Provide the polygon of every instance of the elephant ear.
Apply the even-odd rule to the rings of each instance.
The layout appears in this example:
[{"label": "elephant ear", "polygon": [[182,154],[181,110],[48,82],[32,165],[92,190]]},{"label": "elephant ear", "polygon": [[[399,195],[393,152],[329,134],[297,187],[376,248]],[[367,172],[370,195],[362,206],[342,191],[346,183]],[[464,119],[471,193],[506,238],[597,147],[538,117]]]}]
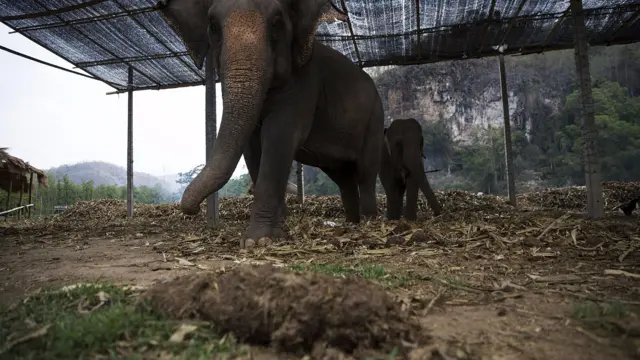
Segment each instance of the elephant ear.
[{"label": "elephant ear", "polygon": [[196,0],[161,0],[156,5],[160,12],[167,22],[182,39],[191,58],[197,68],[201,70],[210,46],[209,31],[208,32],[209,24],[208,14],[210,1]]},{"label": "elephant ear", "polygon": [[293,31],[292,48],[293,61],[297,68],[304,66],[310,59],[313,52],[313,48],[318,24],[321,22],[346,21],[348,16],[337,11],[330,2],[330,0],[293,0],[291,4],[292,10],[292,14],[291,19]]}]

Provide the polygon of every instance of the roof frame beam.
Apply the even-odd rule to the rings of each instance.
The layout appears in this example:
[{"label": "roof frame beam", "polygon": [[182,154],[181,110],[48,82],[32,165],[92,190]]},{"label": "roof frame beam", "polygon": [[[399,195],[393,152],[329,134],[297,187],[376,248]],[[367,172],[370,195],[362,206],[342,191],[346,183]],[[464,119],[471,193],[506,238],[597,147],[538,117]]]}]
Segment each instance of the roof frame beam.
[{"label": "roof frame beam", "polygon": [[53,28],[66,27],[73,25],[78,25],[101,21],[104,21],[128,16],[157,11],[156,7],[146,7],[132,10],[128,10],[121,12],[102,15],[82,18],[72,20],[55,22],[54,23],[38,25],[28,26],[17,28],[10,33],[20,33],[38,30],[53,29]]},{"label": "roof frame beam", "polygon": [[[416,35],[416,29],[402,33],[398,33],[374,35],[343,35],[317,34],[316,38],[320,40],[329,41],[338,41],[361,40],[378,39]],[[614,14],[640,11],[640,3],[638,4],[629,4],[617,7],[608,7],[588,9],[585,10],[585,15],[596,16],[604,16]],[[531,16],[520,16],[503,19],[515,22],[519,20],[523,20],[527,22],[556,19],[564,16],[564,11],[556,13]],[[449,25],[424,29],[421,29],[421,34],[447,32],[453,28],[466,25],[472,25],[472,23]]]},{"label": "roof frame beam", "polygon": [[346,6],[345,1],[346,0],[341,0],[341,3],[344,11],[346,15],[348,27],[351,35],[352,43],[353,43],[357,58],[358,64],[358,66],[362,67],[362,62],[360,54],[355,37],[351,21],[350,22],[349,12]]},{"label": "roof frame beam", "polygon": [[41,12],[12,16],[0,17],[0,21],[13,21],[31,19],[41,17],[45,17],[64,13],[96,5],[107,0],[91,0],[84,3],[69,6],[53,10],[49,10]]},{"label": "roof frame beam", "polygon": [[101,79],[94,76],[90,74],[90,75],[85,74],[69,69],[47,62],[30,56],[11,49],[5,47],[0,44],[0,50],[13,54],[38,63],[58,69],[67,72],[94,80],[104,82],[113,87],[121,87],[125,85],[109,82]]},{"label": "roof frame beam", "polygon": [[513,27],[519,18],[522,11],[524,7],[527,2],[527,0],[522,0],[516,11],[516,12],[514,16],[509,22],[509,24],[500,43],[500,45],[504,44],[507,39],[510,32]]},{"label": "roof frame beam", "polygon": [[[81,35],[85,37],[94,44],[104,51],[108,53],[115,58],[119,58],[119,57],[99,43],[91,38],[91,37],[71,24],[70,28],[74,30]],[[131,66],[134,70],[158,86],[160,86],[160,82],[155,79],[153,79],[139,69],[130,64],[127,63],[127,65]],[[34,2],[46,10],[48,8],[39,0],[34,0]],[[53,15],[63,22],[64,20],[58,15]]]},{"label": "roof frame beam", "polygon": [[190,56],[186,50],[182,52],[174,52],[151,55],[147,55],[132,57],[128,57],[108,59],[96,61],[86,62],[81,62],[76,64],[76,68],[86,69],[86,68],[99,66],[119,64],[126,64],[134,62],[155,60],[159,59],[174,58],[185,56]]},{"label": "roof frame beam", "polygon": [[[135,15],[130,15],[130,18],[137,24],[147,33],[152,37],[169,52],[175,56],[172,57],[176,58],[195,75],[203,81],[205,80],[204,76],[203,76],[196,71],[181,57],[177,56],[176,52],[172,51],[170,47],[166,44],[153,32],[149,31],[149,29],[137,19]],[[126,8],[125,9],[118,0],[111,0],[123,11],[128,12]]]},{"label": "roof frame beam", "polygon": [[496,0],[492,0],[489,12],[483,21],[485,22],[483,27],[481,36],[480,37],[480,42],[479,46],[478,53],[482,53],[484,46],[486,35],[488,29],[494,21],[495,20],[493,16],[495,10]]},{"label": "roof frame beam", "polygon": [[420,38],[421,32],[421,21],[420,4],[420,0],[415,0],[416,16],[416,22],[417,44],[417,54],[418,58],[421,58],[421,36]]},{"label": "roof frame beam", "polygon": [[615,37],[618,34],[623,30],[629,27],[635,23],[640,17],[640,10],[638,10],[633,14],[626,20],[622,23],[620,27],[610,34],[607,40],[607,42],[611,42]]},{"label": "roof frame beam", "polygon": [[564,11],[562,16],[556,23],[549,32],[543,41],[540,46],[543,49],[547,46],[556,33],[557,33],[564,23],[567,18],[571,15],[571,7],[570,3],[565,11]]}]

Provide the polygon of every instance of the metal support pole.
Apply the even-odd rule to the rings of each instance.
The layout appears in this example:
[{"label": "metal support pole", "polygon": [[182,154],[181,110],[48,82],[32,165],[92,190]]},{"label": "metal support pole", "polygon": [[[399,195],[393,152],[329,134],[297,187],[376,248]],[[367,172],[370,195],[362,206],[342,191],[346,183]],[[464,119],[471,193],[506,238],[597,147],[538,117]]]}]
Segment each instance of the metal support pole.
[{"label": "metal support pole", "polygon": [[573,22],[573,29],[575,50],[574,50],[577,78],[579,82],[579,90],[581,101],[581,126],[583,149],[583,160],[585,172],[585,179],[587,194],[587,206],[588,216],[593,219],[602,217],[604,212],[600,167],[597,151],[596,142],[596,136],[594,108],[589,65],[587,36],[585,30],[583,9],[581,0],[571,0],[570,3]]},{"label": "metal support pole", "polygon": [[[32,197],[33,179],[33,172],[30,172],[30,176],[28,194],[28,204],[32,204]],[[31,214],[31,207],[28,208],[28,213],[27,215],[30,220]]]},{"label": "metal support pole", "polygon": [[[206,147],[206,164],[209,165],[210,161],[210,157],[217,135],[216,100],[216,87],[215,89],[216,71],[214,61],[214,57],[210,54],[206,57],[205,80],[205,125]],[[217,225],[219,221],[219,204],[218,193],[216,192],[207,196],[206,203],[206,215],[208,227],[213,227]]]},{"label": "metal support pole", "polygon": [[304,200],[304,187],[303,168],[303,164],[299,162],[296,161],[296,165],[297,189],[297,199],[299,204],[303,204]]},{"label": "metal support pole", "polygon": [[501,89],[501,93],[503,109],[504,131],[504,140],[506,164],[506,172],[508,189],[509,203],[514,206],[517,205],[516,200],[515,177],[513,162],[513,154],[509,110],[508,95],[504,59],[504,55],[501,50],[499,57],[499,65]]},{"label": "metal support pole", "polygon": [[134,202],[133,189],[133,67],[128,67],[128,104],[127,149],[127,217],[133,217],[133,206]]}]

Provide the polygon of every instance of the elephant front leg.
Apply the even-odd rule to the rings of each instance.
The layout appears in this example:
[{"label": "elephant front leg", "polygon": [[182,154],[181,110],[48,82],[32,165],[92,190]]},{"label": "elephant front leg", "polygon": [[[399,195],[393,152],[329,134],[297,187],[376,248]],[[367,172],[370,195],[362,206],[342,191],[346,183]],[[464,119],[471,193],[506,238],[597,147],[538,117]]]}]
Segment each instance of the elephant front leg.
[{"label": "elephant front leg", "polygon": [[406,201],[404,215],[405,219],[411,221],[415,221],[417,218],[417,207],[419,187],[416,181],[410,177],[407,182],[406,193]]},{"label": "elephant front leg", "polygon": [[391,187],[390,191],[387,192],[387,211],[386,209],[387,220],[398,220],[401,218],[403,205],[403,200],[405,189],[405,185],[397,180],[394,180],[394,183]]},{"label": "elephant front leg", "polygon": [[257,127],[252,134],[250,138],[245,147],[243,154],[246,166],[252,182],[254,187],[254,193],[255,191],[255,185],[258,177],[259,171],[260,162],[261,154],[261,146],[260,131]]},{"label": "elephant front leg", "polygon": [[286,210],[284,201],[288,177],[295,150],[294,136],[288,133],[275,123],[267,124],[263,123],[262,134],[263,144],[257,180],[255,186],[253,207],[249,226],[245,238],[258,242],[262,238],[272,238],[285,235],[282,227]]},{"label": "elephant front leg", "polygon": [[273,226],[273,232],[272,234],[273,238],[282,238],[286,237],[286,232],[284,229],[285,220],[288,215],[288,209],[286,203],[286,199],[283,199],[282,204],[278,207],[278,211],[276,216],[276,220]]}]

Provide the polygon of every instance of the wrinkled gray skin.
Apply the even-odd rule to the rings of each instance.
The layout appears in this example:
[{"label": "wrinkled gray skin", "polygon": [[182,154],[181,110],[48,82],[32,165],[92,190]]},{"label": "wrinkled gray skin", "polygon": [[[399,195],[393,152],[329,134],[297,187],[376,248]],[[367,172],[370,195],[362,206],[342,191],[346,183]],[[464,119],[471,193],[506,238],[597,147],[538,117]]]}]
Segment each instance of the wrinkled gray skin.
[{"label": "wrinkled gray skin", "polygon": [[[286,193],[289,194],[293,195],[297,195],[297,185],[294,184],[290,182],[288,182],[286,188]],[[252,182],[251,182],[247,190],[248,195],[252,195],[254,191],[255,184]]]},{"label": "wrinkled gray skin", "polygon": [[403,200],[406,190],[406,205],[404,209],[405,219],[412,221],[417,220],[417,202],[419,189],[423,192],[435,216],[441,214],[441,207],[427,179],[422,161],[423,155],[423,143],[422,128],[417,120],[410,118],[408,119],[397,119],[391,122],[390,126],[384,130],[385,143],[382,148],[381,154],[380,179],[386,194],[387,202],[387,220],[399,220],[402,214]]},{"label": "wrinkled gray skin", "polygon": [[[319,19],[333,9],[327,0],[164,0],[165,6],[160,10],[168,22],[182,38],[196,66],[201,69],[207,53],[211,54],[222,82],[223,114],[218,136],[205,167],[185,190],[181,204],[183,212],[190,215],[198,213],[200,203],[210,194],[220,189],[230,178],[242,154],[255,186],[254,201],[249,226],[244,238],[256,241],[264,237],[279,237],[284,235],[282,228],[286,211],[284,200],[288,176],[293,161],[321,168],[339,187],[348,222],[359,222],[361,213],[369,218],[377,215],[375,189],[384,124],[381,101],[373,80],[341,53],[315,41],[315,33]],[[242,240],[241,248],[252,242]]]}]

